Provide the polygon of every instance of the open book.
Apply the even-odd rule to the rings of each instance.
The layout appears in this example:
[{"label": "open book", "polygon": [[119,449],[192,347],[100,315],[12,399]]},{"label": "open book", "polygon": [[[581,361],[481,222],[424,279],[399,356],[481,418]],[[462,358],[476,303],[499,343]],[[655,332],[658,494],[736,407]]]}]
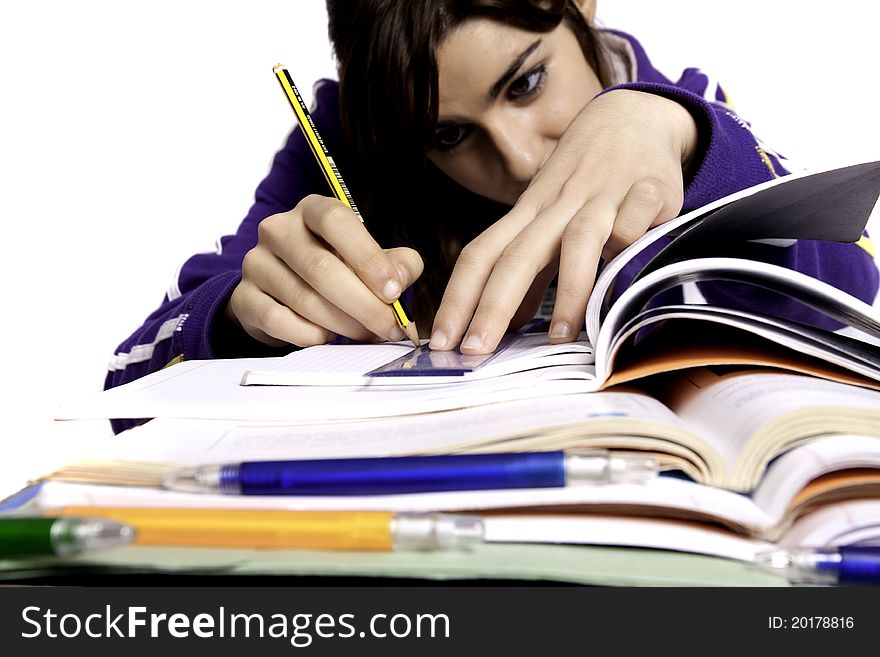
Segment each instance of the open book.
[{"label": "open book", "polygon": [[[198,508],[321,510],[464,511],[480,513],[486,520],[487,540],[496,542],[600,544],[663,548],[747,560],[774,541],[792,545],[829,544],[842,537],[862,540],[879,538],[880,502],[880,439],[841,435],[819,438],[790,450],[771,464],[763,481],[749,496],[666,476],[645,484],[588,485],[562,488],[453,492],[351,497],[313,496],[290,497],[209,495],[160,490],[161,476],[193,458],[182,453],[177,462],[108,460],[87,462],[64,468],[45,479],[29,504],[44,513],[84,506],[103,516],[111,507]],[[153,438],[160,440],[159,452],[170,447],[173,436],[183,453],[193,452],[183,439],[192,437],[185,421],[151,423],[128,433],[126,452],[157,453]],[[244,442],[254,448],[254,428],[246,440],[222,437],[218,442],[230,444],[208,451],[211,457],[241,455]],[[269,439],[273,432],[263,427],[261,459],[276,451],[280,441]],[[813,516],[828,509],[819,523]],[[204,449],[205,441],[200,437],[196,442]]]},{"label": "open book", "polygon": [[[735,256],[745,240],[826,240],[848,242],[859,240],[880,194],[880,163],[874,162],[813,174],[781,178],[738,193],[653,229],[610,262],[599,276],[588,303],[585,329],[596,354],[597,377],[609,377],[622,350],[655,326],[675,323],[674,330],[686,336],[674,346],[689,348],[681,343],[703,335],[703,344],[710,343],[713,325],[721,327],[722,338],[714,344],[728,344],[732,331],[745,332],[790,349],[790,354],[801,353],[876,380],[880,371],[880,313],[867,304],[820,281],[789,269]],[[766,308],[761,314],[714,305],[697,303],[647,307],[664,291],[676,286],[712,281],[762,288],[787,297],[848,328],[849,339],[832,332],[773,316]],[[619,274],[635,256],[663,238],[669,240],[616,300],[610,301]],[[640,356],[631,353],[629,360]]]},{"label": "open book", "polygon": [[[663,469],[680,471],[697,482],[746,492],[756,488],[769,462],[802,442],[825,435],[854,434],[871,437],[880,449],[880,392],[811,377],[772,371],[716,371],[702,367],[668,375],[651,394],[636,389],[538,396],[493,404],[477,402],[444,412],[374,415],[369,420],[326,421],[330,408],[310,411],[319,417],[311,423],[285,421],[276,413],[277,424],[269,421],[268,409],[260,404],[261,392],[299,392],[291,388],[244,389],[254,404],[239,404],[242,418],[250,413],[251,422],[154,421],[114,438],[100,458],[116,465],[84,471],[103,474],[107,483],[155,483],[151,470],[144,471],[147,479],[137,478],[142,463],[179,465],[192,463],[266,459],[307,458],[599,448],[636,450],[656,456]],[[357,395],[345,396],[341,407],[361,416],[370,413],[366,405],[355,409]],[[289,418],[306,416],[305,410],[285,405]],[[166,407],[164,417],[187,417]],[[814,463],[813,477],[824,474],[820,464]],[[122,467],[123,461],[139,464],[132,471]],[[846,456],[858,465],[857,453]],[[78,471],[66,469],[67,477]]]},{"label": "open book", "polygon": [[[612,384],[671,369],[710,364],[751,364],[778,367],[880,387],[880,311],[821,281],[789,269],[741,257],[732,257],[747,239],[817,239],[852,241],[859,239],[880,193],[880,161],[808,175],[785,177],[748,189],[678,218],[650,231],[605,266],[589,299],[585,318],[586,338],[579,344],[552,346],[539,336],[508,336],[493,356],[469,356],[454,352],[433,352],[425,346],[414,351],[405,345],[327,345],[305,349],[244,371],[243,385],[368,386],[433,385],[499,377],[518,372],[561,366],[581,366],[594,391]],[[658,305],[658,295],[671,288],[709,282],[763,288],[787,297],[846,327],[846,335],[767,314],[703,303]],[[662,240],[667,242],[619,297],[611,301],[620,273],[636,257]],[[571,377],[565,367],[558,369],[559,378]]]},{"label": "open book", "polygon": [[[487,520],[487,537],[494,542],[631,545],[688,551],[747,561],[771,542],[800,545],[877,537],[880,513],[880,391],[780,371],[700,368],[668,373],[649,392],[618,386],[611,390],[540,395],[490,403],[473,396],[442,412],[394,414],[396,397],[444,386],[377,387],[350,394],[348,388],[305,387],[237,385],[234,378],[241,368],[228,368],[224,382],[214,362],[186,371],[186,375],[208,372],[200,378],[179,374],[142,389],[119,409],[147,411],[161,417],[110,440],[87,460],[64,467],[42,478],[32,504],[45,511],[76,506],[96,507],[135,506],[205,508],[356,509],[479,511]],[[163,477],[182,465],[260,460],[585,448],[603,448],[653,454],[667,474],[683,473],[694,481],[666,475],[646,485],[583,486],[567,488],[350,497],[253,497],[188,494],[160,489]],[[193,391],[210,396],[212,390],[238,392],[233,402],[219,403],[225,417],[249,415],[249,421],[180,418],[208,416],[209,405],[192,404]],[[507,378],[501,377],[457,385],[468,390]],[[145,406],[144,399],[166,384],[173,384]],[[388,402],[388,413],[377,415],[376,400]],[[300,406],[305,392],[316,405]],[[356,420],[327,421],[348,414]],[[549,381],[538,389],[567,382]],[[180,401],[188,388],[190,402]]]}]

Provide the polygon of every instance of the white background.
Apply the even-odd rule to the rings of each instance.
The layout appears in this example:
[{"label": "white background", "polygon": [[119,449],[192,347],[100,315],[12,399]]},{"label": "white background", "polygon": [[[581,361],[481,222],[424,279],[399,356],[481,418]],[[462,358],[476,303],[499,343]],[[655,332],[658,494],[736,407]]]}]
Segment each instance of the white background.
[{"label": "white background", "polygon": [[[110,433],[104,422],[57,426],[50,422],[54,406],[61,398],[101,388],[108,356],[159,303],[179,263],[194,251],[211,249],[215,238],[234,229],[250,205],[253,191],[294,121],[270,69],[278,60],[286,63],[306,96],[312,80],[335,74],[327,39],[323,0],[206,1],[6,0],[0,6],[0,210],[2,229],[2,424],[0,460],[0,496],[39,472],[48,456],[63,460],[84,449],[88,440]],[[603,0],[597,10],[601,23],[637,35],[658,67],[674,79],[685,66],[700,66],[724,85],[738,110],[769,145],[803,166],[818,167],[880,158],[880,131],[876,129],[878,52],[875,45],[880,8],[865,0],[815,1]],[[64,435],[63,449],[49,439]]]}]

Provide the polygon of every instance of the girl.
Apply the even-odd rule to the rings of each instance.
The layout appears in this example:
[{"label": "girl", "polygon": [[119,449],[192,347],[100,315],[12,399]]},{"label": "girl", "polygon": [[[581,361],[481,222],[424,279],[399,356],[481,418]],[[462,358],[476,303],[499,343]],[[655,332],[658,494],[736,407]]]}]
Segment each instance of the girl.
[{"label": "girl", "polygon": [[[339,64],[339,83],[322,81],[317,88],[313,119],[366,218],[366,225],[332,197],[300,131],[294,130],[256,194],[256,201],[235,235],[224,237],[217,253],[194,255],[183,265],[175,290],[113,357],[106,383],[109,388],[161,368],[173,360],[257,355],[344,338],[361,341],[403,338],[387,304],[405,292],[419,326],[435,349],[480,353],[493,351],[504,332],[530,321],[548,289],[556,291],[548,337],[557,343],[575,339],[581,328],[587,296],[602,260],[613,256],[652,227],[730,193],[787,173],[780,158],[760,143],[704,74],[690,68],[674,83],[655,70],[637,40],[623,33],[593,28],[595,0],[328,0],[329,32]],[[752,245],[758,257],[811,274],[870,302],[877,291],[877,269],[862,245],[802,241],[784,246]],[[631,264],[630,276],[654,253],[654,248]],[[720,287],[705,286],[706,297],[726,294]],[[753,309],[761,297],[738,299]],[[803,308],[782,311],[797,320]]]}]

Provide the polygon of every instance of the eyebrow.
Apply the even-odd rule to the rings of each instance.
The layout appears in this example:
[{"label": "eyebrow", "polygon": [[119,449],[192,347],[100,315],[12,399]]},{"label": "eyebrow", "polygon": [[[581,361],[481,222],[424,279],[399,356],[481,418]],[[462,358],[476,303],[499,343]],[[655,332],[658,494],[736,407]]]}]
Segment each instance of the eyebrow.
[{"label": "eyebrow", "polygon": [[516,57],[507,69],[492,86],[488,95],[490,101],[494,101],[504,87],[516,74],[526,59],[541,43],[541,39],[537,39]]}]

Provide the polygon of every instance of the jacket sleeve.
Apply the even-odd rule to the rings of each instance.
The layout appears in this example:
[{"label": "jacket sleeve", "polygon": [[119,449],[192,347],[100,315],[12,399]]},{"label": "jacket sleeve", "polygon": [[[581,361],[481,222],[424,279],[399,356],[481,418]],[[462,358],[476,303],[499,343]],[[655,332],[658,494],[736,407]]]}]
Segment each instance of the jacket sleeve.
[{"label": "jacket sleeve", "polygon": [[[285,145],[275,156],[269,173],[256,190],[254,203],[235,233],[220,238],[214,251],[196,254],[184,262],[160,305],[133,334],[120,344],[110,360],[105,381],[105,389],[123,384],[182,360],[243,356],[257,356],[275,352],[238,330],[233,337],[225,333],[229,328],[224,317],[225,305],[241,278],[241,266],[244,255],[257,244],[258,224],[268,216],[289,210],[310,193],[327,193],[324,181],[301,131],[296,128],[288,138]],[[128,421],[113,422],[116,431],[131,425]],[[316,109],[312,114],[316,121],[322,113]]]},{"label": "jacket sleeve", "polygon": [[[709,79],[697,69],[687,69],[676,84],[653,82],[634,82],[613,88],[626,88],[660,95],[680,103],[690,111],[698,127],[698,148],[691,174],[685,182],[684,213],[740,190],[788,174],[784,159],[767,147],[755,136],[749,124],[734,112],[720,86],[710,86]],[[746,242],[736,254],[789,268],[826,282],[870,304],[874,302],[878,289],[878,272],[870,241],[866,234],[859,242],[852,244],[805,240],[763,243]],[[766,309],[779,316],[831,329],[841,326],[792,299],[759,288],[719,283],[701,283],[698,288],[708,303],[761,312]],[[641,267],[635,265],[632,275]]]}]

